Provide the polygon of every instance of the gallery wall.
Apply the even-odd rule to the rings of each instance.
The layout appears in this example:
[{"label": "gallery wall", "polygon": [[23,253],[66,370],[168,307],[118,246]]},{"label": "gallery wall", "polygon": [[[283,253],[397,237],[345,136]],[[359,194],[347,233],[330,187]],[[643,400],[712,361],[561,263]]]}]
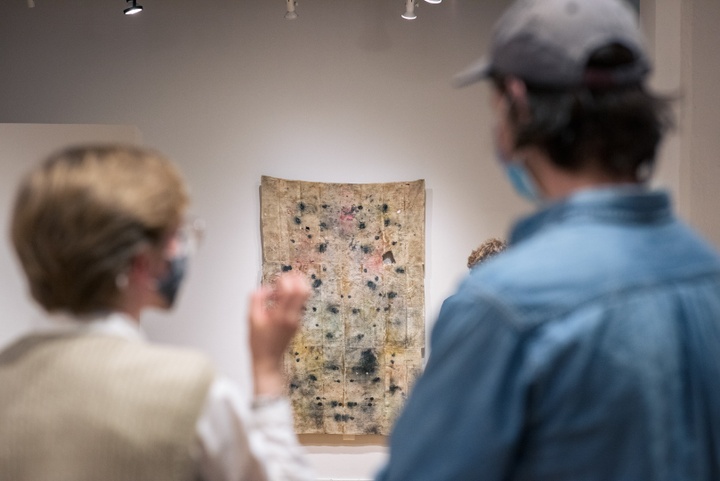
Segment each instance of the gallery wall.
[{"label": "gallery wall", "polygon": [[684,13],[683,31],[686,36],[685,43],[689,45],[683,59],[684,87],[681,94],[688,96],[684,127],[687,134],[685,156],[690,164],[686,178],[686,190],[691,193],[690,220],[704,235],[713,241],[716,245],[720,245],[720,217],[717,212],[720,201],[718,194],[720,174],[720,99],[717,88],[720,83],[720,61],[718,61],[717,48],[720,43],[720,31],[717,27],[720,20],[720,2],[712,0],[696,0],[688,3],[683,2]]},{"label": "gallery wall", "polygon": [[[208,353],[221,370],[249,390],[245,320],[248,293],[258,284],[260,272],[259,185],[261,175],[312,181],[363,183],[425,179],[427,188],[426,303],[429,330],[441,303],[466,272],[465,263],[470,250],[487,237],[505,235],[514,218],[531,208],[514,195],[493,160],[488,92],[483,85],[457,90],[451,87],[451,76],[484,52],[493,22],[509,1],[446,0],[438,6],[419,2],[416,21],[401,20],[404,4],[400,0],[300,0],[297,20],[284,20],[284,0],[144,0],[145,12],[135,17],[122,16],[123,0],[35,0],[35,9],[20,0],[4,3],[0,23],[0,123],[109,124],[137,126],[144,143],[162,150],[179,164],[191,185],[194,213],[206,219],[207,234],[175,312],[148,316],[145,326],[153,340],[196,347]],[[720,245],[718,221],[706,214],[716,182],[701,169],[716,169],[714,161],[690,171],[688,133],[680,131],[670,142],[659,180],[685,202],[688,217]],[[309,439],[311,459],[322,479],[369,479],[386,454],[379,441]],[[711,45],[699,34],[689,39],[682,26],[689,13],[676,17],[659,15],[644,20],[654,32],[675,31],[683,49],[665,59],[656,50],[662,86],[678,88],[685,75],[679,67],[697,42],[704,57],[713,58]],[[699,122],[713,121],[693,136],[693,144],[710,158],[720,147],[711,130],[718,120],[712,105],[688,96],[682,114]],[[693,79],[692,91],[703,98],[720,78],[717,62],[696,62],[704,77]],[[709,35],[720,15],[711,0],[695,0],[694,21]],[[655,13],[654,5],[668,0],[643,0],[640,7]],[[9,155],[0,159],[0,164],[18,162]],[[700,190],[697,198],[686,188],[687,184]],[[716,16],[708,19],[701,14],[706,10]],[[4,191],[13,187],[0,180]]]},{"label": "gallery wall", "polygon": [[717,132],[720,127],[720,97],[716,91],[720,78],[720,65],[716,53],[720,40],[720,31],[716,27],[720,19],[720,3],[713,0],[640,0],[641,24],[649,41],[650,50],[655,59],[655,69],[652,81],[655,89],[673,100],[676,113],[676,126],[666,141],[661,156],[660,173],[666,185],[672,185],[680,215],[716,246],[720,246],[720,216],[716,215],[718,204],[718,191],[720,139]]}]

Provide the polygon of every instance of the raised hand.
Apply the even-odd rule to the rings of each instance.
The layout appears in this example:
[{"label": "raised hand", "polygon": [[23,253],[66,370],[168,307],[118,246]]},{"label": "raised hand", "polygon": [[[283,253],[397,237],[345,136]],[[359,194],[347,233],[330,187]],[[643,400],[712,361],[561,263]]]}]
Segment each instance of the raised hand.
[{"label": "raised hand", "polygon": [[249,334],[253,365],[253,371],[256,395],[277,396],[283,394],[285,382],[282,371],[282,359],[287,346],[299,327],[304,310],[304,306],[310,294],[310,289],[305,278],[297,274],[288,273],[280,276],[273,286],[263,286],[251,295],[249,318]]}]

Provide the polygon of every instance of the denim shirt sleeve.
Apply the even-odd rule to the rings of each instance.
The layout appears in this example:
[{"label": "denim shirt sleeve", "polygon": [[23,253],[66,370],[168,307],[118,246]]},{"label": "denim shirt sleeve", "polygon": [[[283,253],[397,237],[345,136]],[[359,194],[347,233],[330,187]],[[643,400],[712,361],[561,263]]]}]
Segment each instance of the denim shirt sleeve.
[{"label": "denim shirt sleeve", "polygon": [[490,298],[479,298],[480,294],[462,291],[445,301],[432,335],[431,354],[425,371],[414,388],[406,406],[394,429],[390,442],[390,461],[377,476],[378,481],[404,480],[423,481],[483,479],[488,481],[505,479],[512,463],[524,422],[522,416],[526,390],[523,379],[523,352],[522,331],[512,324],[512,313]]}]

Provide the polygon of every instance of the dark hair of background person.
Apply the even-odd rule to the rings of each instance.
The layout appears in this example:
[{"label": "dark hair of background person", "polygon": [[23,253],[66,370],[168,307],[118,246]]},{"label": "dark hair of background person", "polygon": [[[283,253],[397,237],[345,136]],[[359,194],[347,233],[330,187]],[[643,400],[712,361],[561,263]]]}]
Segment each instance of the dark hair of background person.
[{"label": "dark hair of background person", "polygon": [[[673,124],[670,100],[650,93],[639,82],[627,85],[613,86],[558,88],[527,84],[529,116],[521,117],[518,107],[510,101],[510,119],[516,130],[516,148],[535,146],[543,150],[557,166],[569,171],[576,171],[587,168],[596,168],[616,179],[631,181],[642,181],[648,178],[652,170],[658,146],[664,134]],[[634,61],[634,54],[623,45],[611,44],[596,51],[588,60],[587,68],[610,71]],[[506,94],[504,76],[492,75],[494,85],[502,94]]]}]

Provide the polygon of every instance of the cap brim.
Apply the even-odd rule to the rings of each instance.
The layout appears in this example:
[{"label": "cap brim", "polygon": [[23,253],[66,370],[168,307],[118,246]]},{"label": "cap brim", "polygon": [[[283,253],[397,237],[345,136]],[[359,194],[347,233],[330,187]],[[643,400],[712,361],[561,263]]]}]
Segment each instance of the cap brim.
[{"label": "cap brim", "polygon": [[457,74],[453,77],[453,84],[455,88],[459,88],[467,86],[487,78],[490,72],[490,65],[486,57],[482,57],[462,71]]}]

